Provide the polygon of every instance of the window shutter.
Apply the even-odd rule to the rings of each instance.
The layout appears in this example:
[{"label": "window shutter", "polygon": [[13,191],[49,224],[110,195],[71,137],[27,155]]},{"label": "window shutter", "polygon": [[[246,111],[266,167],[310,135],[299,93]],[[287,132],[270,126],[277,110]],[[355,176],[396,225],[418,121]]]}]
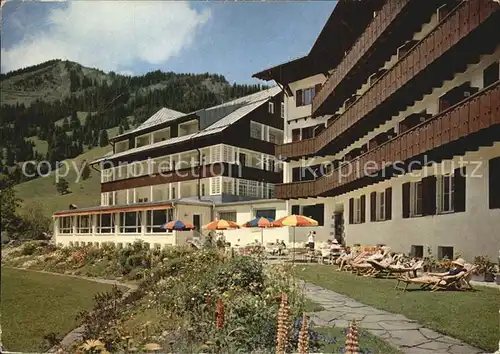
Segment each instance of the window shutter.
[{"label": "window shutter", "polygon": [[489,177],[488,175],[489,181],[489,209],[493,209],[500,208],[500,157],[489,159]]},{"label": "window shutter", "polygon": [[387,220],[391,220],[392,216],[392,187],[391,189],[390,187],[386,189],[385,194],[385,219]]},{"label": "window shutter", "polygon": [[436,176],[429,176],[422,179],[422,193],[423,211],[423,215],[436,215],[436,200],[437,196],[436,191]]},{"label": "window shutter", "polygon": [[464,212],[466,209],[466,176],[465,178],[466,173],[466,169],[467,168],[464,167],[455,169],[454,174],[454,212]]},{"label": "window shutter", "polygon": [[372,222],[376,221],[376,204],[377,194],[376,192],[372,192],[370,195],[370,221]]},{"label": "window shutter", "polygon": [[366,212],[366,199],[365,195],[362,195],[360,199],[361,215],[361,223],[364,223],[366,220],[365,216]]},{"label": "window shutter", "polygon": [[315,87],[315,95],[317,95],[317,94],[321,89],[322,85],[320,84],[316,84]]},{"label": "window shutter", "polygon": [[409,218],[410,214],[410,182],[409,182],[402,184],[402,217],[405,218]]},{"label": "window shutter", "polygon": [[354,222],[354,200],[355,199],[351,198],[349,200],[349,224],[353,224]]},{"label": "window shutter", "polygon": [[300,206],[298,205],[292,205],[292,214],[297,215],[301,214],[300,213]]},{"label": "window shutter", "polygon": [[297,90],[296,93],[296,98],[295,96],[296,103],[296,107],[302,106],[302,91],[304,90]]}]

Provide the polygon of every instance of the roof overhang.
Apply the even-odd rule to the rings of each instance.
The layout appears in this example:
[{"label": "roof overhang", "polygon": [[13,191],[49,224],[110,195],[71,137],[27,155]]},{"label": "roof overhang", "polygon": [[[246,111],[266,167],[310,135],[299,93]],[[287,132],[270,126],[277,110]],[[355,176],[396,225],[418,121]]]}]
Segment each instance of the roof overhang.
[{"label": "roof overhang", "polygon": [[131,138],[145,134],[147,134],[160,129],[165,128],[171,125],[176,124],[180,122],[184,122],[189,120],[198,118],[197,111],[180,116],[166,122],[153,125],[144,128],[139,130],[137,129],[132,130],[116,136],[109,139],[110,142],[122,141]]},{"label": "roof overhang", "polygon": [[86,208],[58,211],[53,214],[54,217],[70,216],[81,215],[87,215],[100,214],[120,212],[131,212],[147,210],[160,210],[173,208],[173,202],[167,202],[165,203],[146,203],[126,205],[106,206],[102,206]]},{"label": "roof overhang", "polygon": [[328,71],[334,68],[338,65],[357,37],[359,33],[367,24],[365,19],[372,13],[374,8],[379,0],[351,1],[353,0],[339,0],[329,18],[317,38],[309,53],[305,56],[286,62],[264,70],[253,75],[252,77],[267,81],[273,80],[284,86],[296,81],[319,74],[323,74],[327,75]]}]

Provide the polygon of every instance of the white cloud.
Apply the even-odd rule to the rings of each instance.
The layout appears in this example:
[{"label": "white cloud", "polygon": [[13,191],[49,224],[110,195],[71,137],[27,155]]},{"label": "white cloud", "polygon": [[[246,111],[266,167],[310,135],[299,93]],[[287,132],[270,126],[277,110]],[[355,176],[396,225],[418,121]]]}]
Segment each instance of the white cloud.
[{"label": "white cloud", "polygon": [[50,24],[46,30],[38,28],[36,33],[27,33],[22,41],[8,49],[1,49],[1,64],[3,72],[40,63],[55,58],[71,60],[87,66],[96,67],[106,71],[120,71],[127,70],[139,61],[155,64],[160,64],[180,54],[182,50],[193,43],[197,30],[211,18],[210,11],[195,11],[187,2],[160,1],[71,1],[66,8],[52,10],[47,20]]}]

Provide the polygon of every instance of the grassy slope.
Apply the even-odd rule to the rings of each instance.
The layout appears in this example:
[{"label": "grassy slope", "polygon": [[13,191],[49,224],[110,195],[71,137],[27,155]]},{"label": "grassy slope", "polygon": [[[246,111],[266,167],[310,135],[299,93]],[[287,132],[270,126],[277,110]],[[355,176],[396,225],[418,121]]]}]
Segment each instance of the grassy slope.
[{"label": "grassy slope", "polygon": [[400,313],[411,319],[415,320],[427,327],[464,341],[481,348],[494,351],[498,346],[498,304],[500,304],[500,293],[497,289],[493,289],[481,287],[479,291],[473,292],[441,292],[419,291],[417,286],[410,287],[408,292],[402,293],[393,289],[397,281],[390,279],[381,279],[358,277],[348,273],[335,271],[331,266],[317,265],[310,265],[298,271],[297,275],[305,280],[331,290],[348,296],[365,304],[394,313]]},{"label": "grassy slope", "polygon": [[48,143],[46,140],[42,140],[37,136],[31,136],[33,137],[25,138],[25,140],[29,140],[33,142],[35,145],[35,147],[34,147],[36,151],[44,156],[45,156],[48,150]]},{"label": "grassy slope", "polygon": [[2,267],[2,299],[1,303],[3,343],[8,350],[15,351],[42,351],[44,344],[43,335],[53,332],[62,337],[78,325],[75,318],[79,311],[92,308],[93,304],[93,297],[96,292],[110,291],[113,286],[74,278],[62,278],[63,276],[45,274]]},{"label": "grassy slope", "polygon": [[[55,211],[63,209],[68,209],[69,204],[73,203],[80,207],[86,207],[100,204],[100,174],[91,168],[91,176],[88,180],[76,182],[77,172],[72,168],[65,178],[68,182],[71,193],[63,195],[58,194],[55,187],[56,181],[55,171],[48,176],[22,183],[16,186],[17,195],[23,200],[23,204],[38,203],[43,205],[46,214],[50,216]],[[72,167],[73,160],[78,168],[83,160],[91,161],[101,156],[110,151],[110,147],[96,147],[71,160],[67,160]],[[66,170],[63,168],[60,173],[63,174]]]}]

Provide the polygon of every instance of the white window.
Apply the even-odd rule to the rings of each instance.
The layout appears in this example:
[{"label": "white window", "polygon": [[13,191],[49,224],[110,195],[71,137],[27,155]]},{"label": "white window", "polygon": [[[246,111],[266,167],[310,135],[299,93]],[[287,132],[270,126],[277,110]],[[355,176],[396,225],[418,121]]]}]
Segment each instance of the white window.
[{"label": "white window", "polygon": [[168,222],[173,220],[173,209],[166,209],[164,210],[158,210],[150,211],[152,210],[147,211],[146,220],[146,232],[148,233],[167,232],[162,226]]},{"label": "white window", "polygon": [[273,102],[269,102],[268,105],[268,111],[270,114],[274,114],[274,104]]},{"label": "white window", "polygon": [[77,218],[77,233],[90,233],[91,225],[90,219],[90,215],[78,215]]},{"label": "white window", "polygon": [[268,184],[267,189],[267,195],[268,193],[267,197],[270,199],[274,199],[275,197],[275,186],[272,184]]},{"label": "white window", "polygon": [[67,216],[59,218],[59,233],[71,233],[73,232],[72,227],[72,221],[71,216]]},{"label": "white window", "polygon": [[120,215],[120,232],[123,233],[139,233],[140,231],[140,213],[138,212],[121,212]]},{"label": "white window", "polygon": [[377,213],[376,217],[377,221],[381,221],[386,220],[385,209],[386,211],[385,199],[385,195],[386,197],[385,191],[382,192],[377,194]]},{"label": "white window", "polygon": [[251,122],[251,138],[258,139],[262,139],[262,124],[257,123],[255,122]]},{"label": "white window", "polygon": [[237,218],[237,213],[234,211],[225,211],[223,212],[219,212],[219,219],[224,219],[224,220],[236,222]]},{"label": "white window", "polygon": [[285,118],[285,106],[284,102],[281,102],[281,110],[280,112],[281,118]]},{"label": "white window", "polygon": [[315,94],[315,87],[311,87],[311,88],[304,89],[302,92],[302,104],[304,105],[308,105],[312,104],[312,100]]},{"label": "white window", "polygon": [[422,183],[420,180],[419,182],[415,182],[410,184],[410,216],[419,216],[423,215],[423,210]]},{"label": "white window", "polygon": [[437,177],[437,205],[439,213],[454,212],[454,191],[455,183],[453,175],[445,175]]},{"label": "white window", "polygon": [[357,224],[362,223],[362,213],[361,202],[361,198],[355,198],[354,201],[354,211],[353,220],[354,224]]},{"label": "white window", "polygon": [[233,194],[233,185],[234,185],[232,181],[230,180],[224,180],[223,183],[223,193],[228,194]]},{"label": "white window", "polygon": [[221,194],[221,181],[220,177],[213,177],[212,179],[211,177],[212,189],[212,195],[216,195]]},{"label": "white window", "polygon": [[98,214],[100,215],[96,215],[97,221],[97,233],[110,233],[114,232],[114,224],[113,215],[111,214]]}]

